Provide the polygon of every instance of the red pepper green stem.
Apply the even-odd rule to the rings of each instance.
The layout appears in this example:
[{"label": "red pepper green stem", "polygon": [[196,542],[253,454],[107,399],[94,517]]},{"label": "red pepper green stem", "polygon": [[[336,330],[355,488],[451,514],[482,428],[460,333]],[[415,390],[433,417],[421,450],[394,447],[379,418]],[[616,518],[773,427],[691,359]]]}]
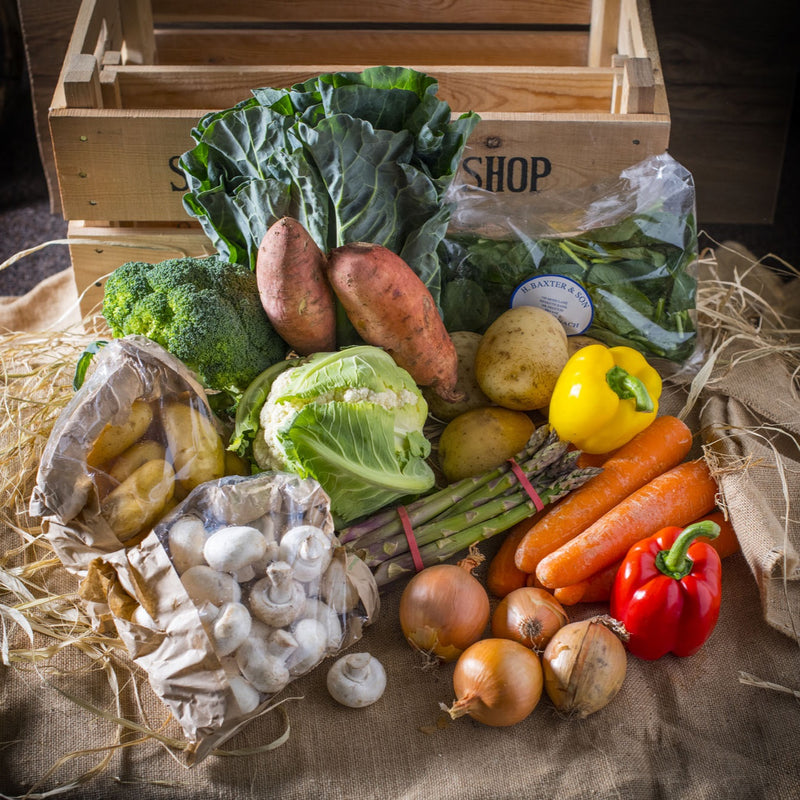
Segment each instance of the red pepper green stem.
[{"label": "red pepper green stem", "polygon": [[675,579],[679,580],[688,575],[692,568],[693,563],[692,559],[688,557],[687,552],[693,541],[701,536],[712,540],[720,534],[720,528],[718,524],[710,520],[704,520],[688,526],[681,532],[669,550],[660,550],[656,557],[656,566],[664,574]]},{"label": "red pepper green stem", "polygon": [[634,398],[636,411],[648,413],[652,412],[654,407],[653,399],[642,380],[632,375],[618,364],[606,372],[606,380],[609,386],[620,399]]}]

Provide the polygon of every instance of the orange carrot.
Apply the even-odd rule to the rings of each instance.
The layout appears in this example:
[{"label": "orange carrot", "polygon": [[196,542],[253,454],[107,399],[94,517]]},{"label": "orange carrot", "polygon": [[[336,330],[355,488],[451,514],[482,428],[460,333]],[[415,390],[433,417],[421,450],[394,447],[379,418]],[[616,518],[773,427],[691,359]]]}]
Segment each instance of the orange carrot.
[{"label": "orange carrot", "polygon": [[[533,516],[511,527],[505,535],[500,547],[489,563],[486,580],[487,588],[492,595],[502,598],[515,589],[525,587],[529,574],[518,569],[515,563],[515,554],[518,545],[532,523]],[[539,519],[546,511],[533,515]]]},{"label": "orange carrot", "polygon": [[667,526],[685,526],[704,514],[710,513],[716,506],[717,485],[703,458],[682,463],[655,478],[629,495],[582,532],[542,559],[536,569],[537,579],[547,588],[565,587],[584,580],[623,557],[633,544]]},{"label": "orange carrot", "polygon": [[702,520],[711,520],[720,526],[720,534],[714,539],[708,540],[708,542],[718,553],[721,559],[740,551],[740,545],[732,523],[721,510],[716,510],[704,515],[693,521],[698,522]]},{"label": "orange carrot", "polygon": [[578,583],[552,590],[554,595],[564,605],[573,605],[579,602],[595,603],[609,601],[612,588],[621,560],[615,562],[610,566],[603,569],[586,579]]},{"label": "orange carrot", "polygon": [[533,573],[541,559],[576,536],[626,497],[658,475],[682,462],[688,454],[692,443],[692,434],[687,425],[674,416],[665,415],[657,418],[643,431],[638,434],[605,462],[603,471],[569,494],[541,521],[536,520],[517,548],[515,559],[517,567],[524,572]]}]

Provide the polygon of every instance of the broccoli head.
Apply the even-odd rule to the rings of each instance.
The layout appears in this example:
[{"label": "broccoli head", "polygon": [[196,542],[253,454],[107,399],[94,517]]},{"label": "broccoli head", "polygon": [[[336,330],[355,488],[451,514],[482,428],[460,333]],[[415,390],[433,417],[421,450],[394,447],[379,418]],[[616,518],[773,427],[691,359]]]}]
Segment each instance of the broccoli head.
[{"label": "broccoli head", "polygon": [[193,370],[205,387],[239,396],[254,378],[271,365],[286,358],[288,346],[273,328],[261,304],[255,274],[247,267],[226,262],[215,256],[170,259],[159,263],[128,262],[117,268],[107,279],[102,313],[115,337],[138,334],[154,340]]}]

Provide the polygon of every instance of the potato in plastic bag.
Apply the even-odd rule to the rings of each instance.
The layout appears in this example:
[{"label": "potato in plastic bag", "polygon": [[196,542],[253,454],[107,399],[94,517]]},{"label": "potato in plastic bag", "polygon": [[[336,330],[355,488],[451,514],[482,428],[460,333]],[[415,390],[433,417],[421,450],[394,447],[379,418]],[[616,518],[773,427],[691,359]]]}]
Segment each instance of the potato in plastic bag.
[{"label": "potato in plastic bag", "polygon": [[147,534],[157,520],[198,484],[242,469],[226,453],[222,426],[210,409],[203,388],[185,366],[154,342],[137,335],[111,341],[97,353],[92,373],[59,416],[44,449],[31,502],[31,514],[45,518],[51,543],[67,568],[83,576],[98,552],[115,552],[121,544],[131,546]]}]

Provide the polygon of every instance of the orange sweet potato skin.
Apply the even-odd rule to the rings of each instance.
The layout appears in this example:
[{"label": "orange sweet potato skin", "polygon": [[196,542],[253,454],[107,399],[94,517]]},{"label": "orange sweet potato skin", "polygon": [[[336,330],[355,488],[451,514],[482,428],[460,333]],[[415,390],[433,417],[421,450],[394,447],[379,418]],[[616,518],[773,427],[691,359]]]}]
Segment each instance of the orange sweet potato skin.
[{"label": "orange sweet potato skin", "polygon": [[270,226],[260,243],[256,264],[256,278],[262,305],[276,332],[300,355],[336,350],[336,322],[335,299],[325,273],[325,255],[299,221],[289,217],[283,217]]},{"label": "orange sweet potato skin", "polygon": [[456,348],[445,327],[433,297],[423,282],[401,257],[381,245],[365,243],[351,243],[332,250],[328,255],[326,268],[329,282],[350,321],[365,342],[385,349],[402,368],[406,369],[419,386],[429,386],[444,399],[457,400],[458,361]]}]

